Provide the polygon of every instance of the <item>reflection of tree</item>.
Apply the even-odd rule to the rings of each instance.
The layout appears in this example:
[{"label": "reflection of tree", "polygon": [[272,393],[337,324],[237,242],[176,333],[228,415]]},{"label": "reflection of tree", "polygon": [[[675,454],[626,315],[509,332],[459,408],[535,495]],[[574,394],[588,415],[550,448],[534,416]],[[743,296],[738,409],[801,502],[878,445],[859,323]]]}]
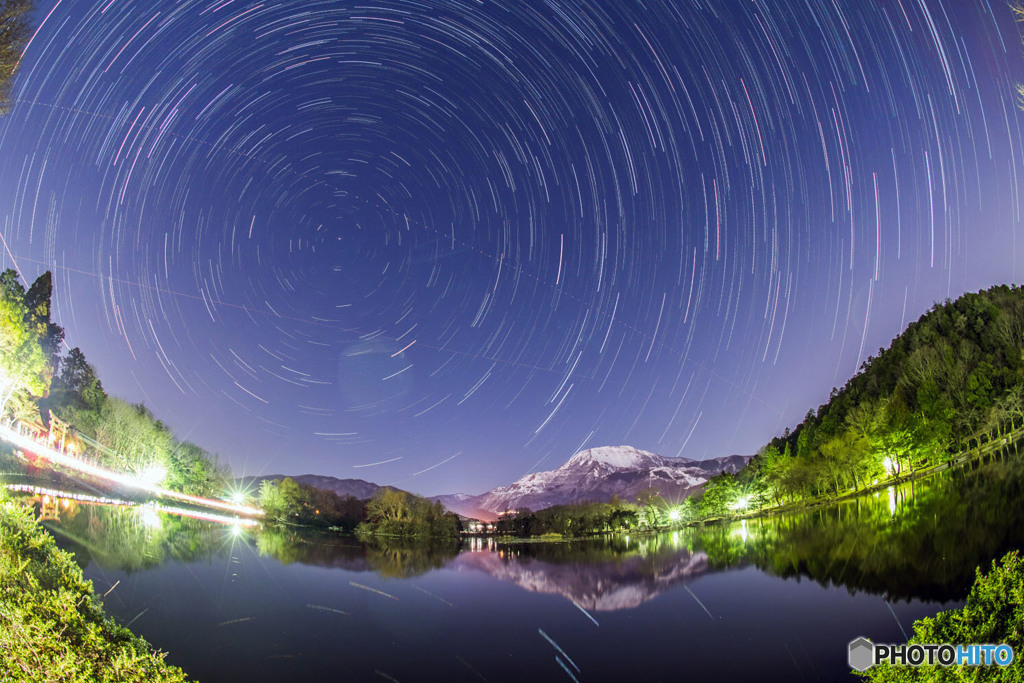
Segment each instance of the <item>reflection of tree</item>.
[{"label": "reflection of tree", "polygon": [[435,542],[425,543],[410,543],[392,539],[378,538],[366,546],[367,558],[371,568],[385,578],[407,578],[421,575],[444,566],[459,553],[459,542],[455,540],[439,539]]},{"label": "reflection of tree", "polygon": [[739,524],[709,527],[699,536],[699,545],[706,551],[715,567],[753,560],[760,568],[782,577],[807,576],[825,585],[846,585],[851,592],[862,590],[902,599],[921,598],[947,600],[963,598],[973,581],[975,568],[1024,543],[1024,509],[1018,503],[1024,490],[1024,468],[1015,463],[996,463],[973,472],[959,472],[803,514],[748,521],[743,530]]},{"label": "reflection of tree", "polygon": [[157,566],[169,559],[188,561],[214,555],[222,547],[226,529],[222,526],[161,513],[147,507],[111,507],[83,505],[70,508],[59,524],[47,525],[48,529],[67,547],[74,552],[79,563],[84,566],[93,560],[103,567],[133,571]]},{"label": "reflection of tree", "polygon": [[441,568],[459,553],[459,540],[447,540],[417,541],[406,539],[376,538],[365,544],[346,538],[307,533],[300,530],[265,527],[256,536],[257,548],[261,554],[273,557],[284,564],[298,563],[317,566],[335,567],[352,571],[375,571],[385,577],[394,578],[405,578],[421,575],[431,570]]}]

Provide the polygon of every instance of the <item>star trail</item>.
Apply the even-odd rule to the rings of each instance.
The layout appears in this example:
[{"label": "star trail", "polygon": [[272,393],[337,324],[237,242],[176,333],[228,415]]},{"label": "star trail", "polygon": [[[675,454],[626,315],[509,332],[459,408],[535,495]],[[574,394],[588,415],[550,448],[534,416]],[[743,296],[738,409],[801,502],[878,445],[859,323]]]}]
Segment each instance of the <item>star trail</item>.
[{"label": "star trail", "polygon": [[1020,36],[1009,6],[987,0],[656,2],[295,1],[61,2],[38,6],[39,26],[24,54],[11,113],[0,121],[0,199],[5,268],[16,264],[29,280],[47,268],[54,272],[55,318],[96,367],[108,392],[148,406],[178,434],[220,454],[239,474],[312,472],[395,484],[420,493],[477,492],[559,464],[580,448],[624,443],[669,456],[750,454],[817,405],[934,302],[997,283],[1021,282],[1021,121],[1015,84],[1024,81]]}]

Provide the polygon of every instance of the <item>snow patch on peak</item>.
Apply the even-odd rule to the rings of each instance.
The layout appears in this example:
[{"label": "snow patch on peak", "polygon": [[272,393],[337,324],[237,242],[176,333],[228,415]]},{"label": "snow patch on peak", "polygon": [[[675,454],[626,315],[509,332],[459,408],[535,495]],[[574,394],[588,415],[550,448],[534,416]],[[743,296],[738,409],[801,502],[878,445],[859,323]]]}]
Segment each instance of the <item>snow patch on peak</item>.
[{"label": "snow patch on peak", "polygon": [[594,448],[581,451],[574,455],[563,465],[558,469],[565,470],[584,468],[591,468],[597,465],[604,465],[616,469],[634,469],[653,466],[662,464],[662,458],[658,455],[629,446],[608,446]]}]

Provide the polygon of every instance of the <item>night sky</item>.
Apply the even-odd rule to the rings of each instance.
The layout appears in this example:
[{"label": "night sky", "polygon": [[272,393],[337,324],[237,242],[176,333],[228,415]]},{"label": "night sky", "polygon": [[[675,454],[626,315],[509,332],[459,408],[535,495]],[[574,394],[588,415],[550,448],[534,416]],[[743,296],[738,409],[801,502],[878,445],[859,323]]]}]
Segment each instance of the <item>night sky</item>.
[{"label": "night sky", "polygon": [[532,471],[555,468],[581,447],[628,444],[664,455],[699,459],[754,451],[818,404],[935,301],[1022,278],[1024,150],[1015,84],[1024,80],[1020,35],[1007,4],[996,0],[830,0],[629,2],[299,1],[63,1],[38,6],[40,28],[25,51],[11,114],[0,122],[0,229],[7,243],[2,266],[17,265],[28,280],[53,269],[56,319],[96,367],[108,393],[145,403],[179,435],[218,453],[240,474],[311,472],[392,484],[425,494],[484,491]]}]

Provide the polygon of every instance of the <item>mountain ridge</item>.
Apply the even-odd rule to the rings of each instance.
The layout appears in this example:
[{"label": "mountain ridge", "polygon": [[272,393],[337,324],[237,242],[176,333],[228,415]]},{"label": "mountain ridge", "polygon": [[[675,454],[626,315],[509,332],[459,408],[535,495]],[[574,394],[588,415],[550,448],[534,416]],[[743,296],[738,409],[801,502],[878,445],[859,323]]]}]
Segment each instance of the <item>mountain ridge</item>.
[{"label": "mountain ridge", "polygon": [[[710,477],[723,472],[735,473],[744,467],[752,456],[731,455],[705,460],[666,457],[629,446],[604,446],[578,451],[557,469],[530,473],[505,486],[496,487],[478,495],[462,493],[445,494],[427,497],[432,501],[440,501],[448,510],[467,517],[492,521],[503,511],[519,508],[538,510],[556,505],[578,502],[608,502],[615,496],[631,502],[645,489],[654,488],[664,497],[680,500],[700,490]],[[290,476],[296,482],[331,491],[341,496],[351,495],[364,501],[386,486],[359,479],[343,479],[327,475],[302,474]],[[280,480],[290,475],[275,474],[244,477],[237,480],[243,489],[256,491],[263,480]]]},{"label": "mountain ridge", "polygon": [[542,509],[555,505],[586,501],[607,502],[615,496],[625,500],[633,500],[645,489],[654,488],[663,496],[678,499],[684,498],[700,489],[710,477],[723,472],[734,473],[743,468],[752,456],[731,455],[700,461],[683,458],[670,458],[628,446],[606,446],[579,451],[554,470],[530,473],[506,486],[497,487],[477,496],[458,494],[430,497],[458,514],[488,520],[496,519],[500,512],[519,508]]}]

